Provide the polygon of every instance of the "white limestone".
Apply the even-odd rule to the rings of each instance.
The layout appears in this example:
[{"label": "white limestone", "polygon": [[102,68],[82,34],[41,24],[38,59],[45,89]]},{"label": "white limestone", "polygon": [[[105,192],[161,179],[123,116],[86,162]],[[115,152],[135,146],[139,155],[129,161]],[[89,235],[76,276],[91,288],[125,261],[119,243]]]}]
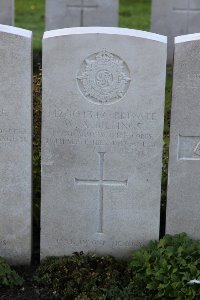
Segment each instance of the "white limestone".
[{"label": "white limestone", "polygon": [[153,32],[169,36],[168,45],[168,63],[172,64],[173,60],[174,44],[174,37],[177,36],[183,35],[200,32],[200,0],[152,0],[152,10],[151,31]]},{"label": "white limestone", "polygon": [[46,30],[50,30],[71,27],[94,26],[109,26],[113,27],[118,26],[119,2],[119,0],[55,0],[46,0],[46,13],[45,11],[46,19]]},{"label": "white limestone", "polygon": [[14,25],[14,0],[0,0],[0,24],[9,25]]},{"label": "white limestone", "polygon": [[76,28],[59,30],[45,33],[43,44],[43,102],[42,145],[42,189],[41,212],[41,258],[51,255],[71,254],[75,251],[92,252],[110,254],[121,257],[129,256],[133,249],[137,248],[151,240],[159,237],[161,163],[166,61],[167,49],[166,38],[154,34],[126,29],[104,28]]},{"label": "white limestone", "polygon": [[172,109],[170,142],[169,173],[167,212],[166,229],[167,233],[173,234],[185,232],[193,238],[200,239],[200,233],[199,229],[200,225],[200,206],[199,195],[200,185],[199,181],[200,171],[200,128],[199,124],[200,114],[200,107],[199,103],[200,87],[200,34],[195,34],[176,38],[175,43],[174,77],[173,90]]},{"label": "white limestone", "polygon": [[4,257],[10,264],[26,264],[30,263],[31,255],[31,212],[32,208],[31,197],[32,177],[31,179],[32,146],[31,132],[32,122],[32,88],[31,84],[32,80],[32,62],[31,47],[32,33],[29,31],[4,25],[0,25],[0,153],[0,196],[0,256]]}]

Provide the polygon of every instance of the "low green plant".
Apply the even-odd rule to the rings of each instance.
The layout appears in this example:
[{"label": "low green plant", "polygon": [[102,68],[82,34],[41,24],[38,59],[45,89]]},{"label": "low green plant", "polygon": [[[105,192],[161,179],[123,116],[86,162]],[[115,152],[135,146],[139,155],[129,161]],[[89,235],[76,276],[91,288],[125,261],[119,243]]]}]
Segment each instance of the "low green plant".
[{"label": "low green plant", "polygon": [[57,295],[64,296],[68,299],[96,300],[107,299],[108,291],[117,288],[121,291],[121,286],[125,286],[128,282],[128,278],[127,263],[116,261],[112,256],[99,257],[95,255],[85,255],[82,253],[76,253],[70,257],[49,257],[43,261],[36,274],[36,280],[39,284],[50,288]]},{"label": "low green plant", "polygon": [[4,287],[8,286],[7,287],[19,286],[23,284],[23,279],[13,270],[10,267],[1,256],[0,259],[0,287],[4,286]]},{"label": "low green plant", "polygon": [[85,255],[81,252],[69,257],[50,257],[43,261],[37,272],[36,279],[38,284],[48,288],[59,297],[65,297],[69,300],[148,300],[159,299],[166,300],[170,299],[183,300],[200,300],[200,285],[196,284],[192,285],[188,283],[192,280],[200,280],[200,241],[191,240],[186,234],[183,233],[178,235],[172,236],[167,235],[159,241],[150,242],[146,247],[134,252],[130,263],[117,261],[113,257],[107,256],[103,257],[99,257],[95,255]]},{"label": "low green plant", "polygon": [[167,235],[158,242],[151,242],[145,247],[133,253],[132,259],[129,265],[132,276],[132,282],[134,286],[136,283],[141,285],[145,289],[154,295],[152,299],[166,299],[187,300],[200,299],[200,285],[197,284],[191,285],[187,283],[191,280],[200,280],[200,241],[191,240],[185,233],[173,236]]}]

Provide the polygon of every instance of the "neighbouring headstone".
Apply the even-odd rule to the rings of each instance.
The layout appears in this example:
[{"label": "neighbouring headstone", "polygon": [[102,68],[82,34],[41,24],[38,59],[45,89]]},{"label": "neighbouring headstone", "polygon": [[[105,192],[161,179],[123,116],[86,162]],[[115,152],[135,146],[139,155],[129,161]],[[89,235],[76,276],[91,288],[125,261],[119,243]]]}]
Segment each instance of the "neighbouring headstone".
[{"label": "neighbouring headstone", "polygon": [[31,171],[32,167],[32,141],[31,137],[32,115],[32,48],[31,44],[32,34],[30,31],[4,25],[0,25],[0,154],[0,237],[0,256],[4,257],[10,264],[26,264],[30,263],[31,255],[31,237],[32,189],[31,191],[32,184]]},{"label": "neighbouring headstone", "polygon": [[119,0],[56,0],[46,0],[46,30],[50,30],[71,27],[96,26],[108,26],[117,27],[118,25],[119,4]]},{"label": "neighbouring headstone", "polygon": [[130,255],[132,250],[146,243],[150,240],[159,238],[160,204],[160,187],[162,163],[163,119],[164,104],[166,60],[167,50],[166,37],[140,31],[112,28],[102,28],[74,28],[45,32],[43,46],[43,102],[42,145],[42,189],[41,212],[41,258],[51,255],[71,254],[75,251],[106,253],[121,257]]},{"label": "neighbouring headstone", "polygon": [[199,198],[200,184],[199,180],[200,172],[200,128],[199,124],[200,116],[200,103],[199,99],[200,91],[200,34],[194,34],[192,35],[182,36],[175,39],[174,81],[173,86],[173,92],[172,109],[170,143],[169,172],[166,229],[167,233],[173,234],[185,232],[195,239],[200,239],[200,203]]},{"label": "neighbouring headstone", "polygon": [[168,63],[172,64],[173,60],[174,44],[174,37],[177,36],[200,32],[200,0],[152,0],[152,10],[151,31],[156,33],[165,35],[169,37],[168,42]]},{"label": "neighbouring headstone", "polygon": [[9,25],[14,25],[14,0],[0,0],[0,24]]}]

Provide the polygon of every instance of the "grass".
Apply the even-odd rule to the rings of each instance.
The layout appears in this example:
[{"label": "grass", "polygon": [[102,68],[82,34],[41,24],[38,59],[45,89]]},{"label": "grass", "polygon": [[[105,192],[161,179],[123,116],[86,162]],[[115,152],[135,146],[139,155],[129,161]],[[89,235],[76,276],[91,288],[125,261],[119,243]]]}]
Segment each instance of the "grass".
[{"label": "grass", "polygon": [[34,51],[36,52],[40,52],[41,50],[41,42],[44,30],[45,12],[44,14],[45,4],[44,0],[16,0],[15,3],[15,24],[18,28],[19,27],[33,31],[33,36],[34,38],[33,43]]},{"label": "grass", "polygon": [[150,27],[150,15],[151,1],[149,0],[120,0],[120,27],[132,28],[142,30],[149,31]]},{"label": "grass", "polygon": [[[15,4],[16,26],[33,31],[34,37],[33,45],[35,52],[41,52],[41,41],[45,26],[45,0],[15,0]],[[150,27],[150,0],[120,0],[120,18],[119,23],[121,27],[133,28],[148,31]]]}]

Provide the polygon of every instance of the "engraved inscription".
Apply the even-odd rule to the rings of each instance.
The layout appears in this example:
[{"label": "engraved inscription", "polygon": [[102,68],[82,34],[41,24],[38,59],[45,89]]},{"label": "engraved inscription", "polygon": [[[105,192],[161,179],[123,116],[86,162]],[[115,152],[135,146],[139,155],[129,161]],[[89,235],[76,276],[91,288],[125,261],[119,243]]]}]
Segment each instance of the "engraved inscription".
[{"label": "engraved inscription", "polygon": [[0,245],[2,246],[6,246],[7,245],[6,240],[0,240]]},{"label": "engraved inscription", "polygon": [[99,104],[111,104],[116,102],[122,99],[126,93],[129,87],[131,79],[129,70],[125,62],[121,58],[114,54],[109,53],[105,49],[98,53],[92,55],[85,59],[77,76],[77,80],[79,88],[82,93],[86,98],[94,103]]},{"label": "engraved inscription", "polygon": [[128,183],[128,180],[121,181],[113,180],[104,180],[104,175],[103,177],[104,171],[104,158],[105,154],[104,152],[100,152],[98,153],[99,157],[99,180],[91,180],[79,179],[75,178],[75,183],[78,185],[95,186],[93,185],[98,186],[98,195],[99,200],[98,211],[98,222],[97,233],[103,233],[103,187],[106,186],[118,187],[119,186],[126,187]]},{"label": "engraved inscription", "polygon": [[[97,148],[100,146],[108,146],[123,152],[125,151],[138,153],[147,152],[157,146],[157,140],[152,133],[151,128],[154,127],[157,120],[157,113],[153,112],[143,112],[139,113],[130,111],[106,111],[92,110],[88,111],[76,110],[60,110],[54,109],[47,112],[47,116],[52,119],[52,124],[59,121],[60,125],[57,129],[52,129],[48,136],[43,137],[43,144],[54,144],[59,146],[66,145],[76,146],[81,145],[93,145],[98,153],[101,149]],[[106,148],[102,150],[106,152]]]},{"label": "engraved inscription", "polygon": [[5,145],[11,143],[19,143],[28,142],[30,138],[30,133],[29,135],[26,129],[12,128],[1,128],[0,126],[0,146]]},{"label": "engraved inscription", "polygon": [[56,240],[57,243],[63,242],[67,245],[72,246],[80,246],[85,247],[83,246],[90,247],[99,247],[110,246],[113,248],[122,248],[120,247],[127,248],[134,248],[139,245],[141,246],[141,243],[137,242],[138,241],[126,240],[105,240],[87,239],[77,239],[77,240],[70,238],[68,239],[62,238]]},{"label": "engraved inscription", "polygon": [[[6,146],[12,143],[22,143],[26,142],[30,139],[30,135],[25,128],[16,128],[11,126],[9,127],[4,127],[4,122],[1,122],[0,129],[0,147],[2,146]],[[12,115],[12,113],[8,110],[5,108],[1,108],[0,111],[0,120],[2,120],[6,119]]]},{"label": "engraved inscription", "polygon": [[179,135],[178,142],[178,160],[200,160],[200,136],[183,136]]},{"label": "engraved inscription", "polygon": [[8,111],[7,111],[3,108],[1,109],[0,110],[0,117],[8,117],[9,115]]},{"label": "engraved inscription", "polygon": [[184,80],[179,84],[181,88],[182,85],[183,86],[192,89],[199,89],[200,81],[200,75],[199,73],[195,73],[193,74],[188,74],[186,80]]}]

